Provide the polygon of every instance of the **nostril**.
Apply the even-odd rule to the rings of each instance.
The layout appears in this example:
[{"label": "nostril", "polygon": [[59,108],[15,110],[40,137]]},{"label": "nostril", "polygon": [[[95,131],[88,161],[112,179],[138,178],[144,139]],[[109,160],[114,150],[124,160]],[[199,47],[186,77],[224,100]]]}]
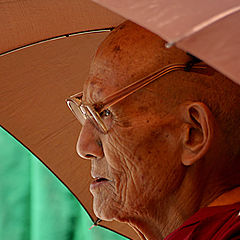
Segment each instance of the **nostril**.
[{"label": "nostril", "polygon": [[89,154],[87,154],[86,153],[85,158],[91,159],[95,159],[96,157],[96,156]]}]

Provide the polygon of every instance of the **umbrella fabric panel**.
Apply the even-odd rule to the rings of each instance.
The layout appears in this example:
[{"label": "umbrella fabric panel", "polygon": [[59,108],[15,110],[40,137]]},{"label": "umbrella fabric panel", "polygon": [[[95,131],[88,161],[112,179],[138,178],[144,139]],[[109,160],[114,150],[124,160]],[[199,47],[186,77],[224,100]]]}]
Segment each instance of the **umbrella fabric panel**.
[{"label": "umbrella fabric panel", "polygon": [[[41,160],[71,191],[81,202],[93,219],[96,219],[93,213],[92,204],[92,196],[89,191],[89,186],[92,181],[90,174],[90,161],[82,160],[77,154],[75,148],[80,129],[80,125],[68,108],[65,102],[67,97],[82,90],[83,82],[88,76],[90,62],[98,45],[109,34],[105,32],[103,33],[89,34],[60,39],[31,47],[0,57],[0,79],[1,83],[0,94],[0,116],[2,126],[6,129]],[[126,224],[115,222],[107,222],[103,221],[101,224],[130,237],[134,238],[137,234]]]},{"label": "umbrella fabric panel", "polygon": [[20,0],[2,1],[0,0],[0,31],[4,37],[0,38],[0,53],[31,43],[57,36],[71,33],[90,30],[110,27],[118,25],[123,19],[123,18],[96,4],[88,0],[71,0],[71,2],[67,0],[53,0],[49,1],[43,0]]},{"label": "umbrella fabric panel", "polygon": [[220,20],[214,24],[210,25],[199,32],[181,41],[177,45],[178,47],[186,51],[190,52],[194,55],[198,56],[204,61],[234,81],[238,84],[240,84],[240,73],[239,69],[240,63],[240,27],[238,27],[240,19],[240,11],[237,13],[235,13],[227,17]]},{"label": "umbrella fabric panel", "polygon": [[127,19],[129,19],[159,35],[167,41],[170,42],[174,42],[186,34],[198,24],[206,21],[214,16],[226,11],[228,9],[233,9],[237,6],[239,6],[239,0],[211,0],[213,1],[205,0],[200,1],[186,0],[180,0],[182,1],[174,0],[138,0],[140,1],[130,0],[115,1],[107,0],[92,0],[95,2],[119,14]]},{"label": "umbrella fabric panel", "polygon": [[79,124],[68,109],[65,102],[65,98],[74,93],[82,90],[83,80],[87,77],[89,69],[89,63],[97,46],[105,37],[107,33],[102,33],[95,36],[91,35],[72,37],[54,41],[32,47],[4,56],[0,58],[1,86],[0,93],[1,99],[0,108],[1,124],[36,155],[80,198],[80,196],[88,196],[84,203],[88,203],[85,207],[89,206],[89,211],[92,212],[91,195],[89,192],[90,170],[90,162],[80,160],[76,153],[75,146],[80,128]]},{"label": "umbrella fabric panel", "polygon": [[88,229],[92,224],[91,220],[79,203],[60,181],[34,156],[15,139],[1,128],[0,133],[0,202],[1,206],[5,206],[1,209],[0,220],[0,239],[5,240],[9,239],[14,240],[53,240],[57,239],[62,240],[69,240],[90,239],[88,240],[112,239],[121,240],[126,239],[108,230],[99,227],[93,228],[90,232]]}]

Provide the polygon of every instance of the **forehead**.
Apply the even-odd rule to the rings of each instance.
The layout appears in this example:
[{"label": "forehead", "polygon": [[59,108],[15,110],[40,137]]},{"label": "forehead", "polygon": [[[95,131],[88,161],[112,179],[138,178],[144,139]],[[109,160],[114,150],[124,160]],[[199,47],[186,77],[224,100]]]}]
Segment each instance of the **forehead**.
[{"label": "forehead", "polygon": [[[91,101],[95,102],[104,98],[125,87],[146,76],[152,72],[158,69],[157,63],[156,65],[145,62],[140,63],[138,58],[131,49],[127,50],[123,48],[121,52],[119,49],[117,54],[114,49],[112,52],[110,47],[104,54],[97,54],[91,66],[91,69],[87,80],[84,85],[84,97],[87,101]],[[146,58],[148,53],[143,51],[141,59]],[[142,56],[146,55],[145,57]]]},{"label": "forehead", "polygon": [[139,26],[128,23],[126,27],[121,27],[109,35],[100,46],[92,63],[89,76],[84,85],[84,98],[91,100],[97,100],[97,99],[108,95],[121,88],[126,86],[144,76],[149,72],[149,68],[146,72],[146,70],[149,66],[155,68],[149,61],[146,61],[148,55],[152,56],[149,49],[144,48],[144,42],[150,39],[140,40],[142,35],[146,34],[144,30],[141,34]]},{"label": "forehead", "polygon": [[181,63],[182,53],[173,48],[169,50],[165,49],[165,43],[161,38],[131,22],[127,22],[120,26],[105,39],[98,49],[95,57],[91,66],[90,73],[88,79],[84,85],[84,98],[86,101],[95,102],[101,100],[118,90],[144,77],[166,65],[172,62],[176,62],[179,58]]},{"label": "forehead", "polygon": [[91,70],[89,75],[84,85],[83,93],[84,95],[83,97],[85,101],[90,102],[95,102],[102,101],[105,97],[109,96],[114,92],[122,88],[123,84],[118,78],[114,72],[114,70],[110,68],[107,68],[107,66],[101,65],[95,62],[93,62]]}]

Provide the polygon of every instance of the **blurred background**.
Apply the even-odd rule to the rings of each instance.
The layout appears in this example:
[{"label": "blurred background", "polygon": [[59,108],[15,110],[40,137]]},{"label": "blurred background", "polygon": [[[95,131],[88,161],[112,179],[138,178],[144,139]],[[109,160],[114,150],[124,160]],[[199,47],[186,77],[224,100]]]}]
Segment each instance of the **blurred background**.
[{"label": "blurred background", "polygon": [[0,240],[81,240],[111,240],[121,240],[128,239],[101,227],[95,227],[89,231],[90,226],[93,224],[90,218],[81,205],[65,186],[30,152],[0,126]]}]

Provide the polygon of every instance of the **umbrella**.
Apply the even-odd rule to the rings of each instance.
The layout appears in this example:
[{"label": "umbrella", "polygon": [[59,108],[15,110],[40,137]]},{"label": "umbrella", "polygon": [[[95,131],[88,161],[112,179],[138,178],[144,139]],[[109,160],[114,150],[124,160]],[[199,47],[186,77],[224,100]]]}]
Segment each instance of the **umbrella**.
[{"label": "umbrella", "polygon": [[[98,45],[107,35],[111,28],[122,22],[125,19],[87,0],[74,0],[70,2],[66,0],[43,1],[39,0],[12,1],[0,1],[0,31],[4,37],[0,38],[0,78],[1,82],[0,97],[0,111],[1,125],[11,133],[35,154],[73,193],[80,201],[95,221],[92,206],[92,198],[89,192],[89,183],[91,182],[89,161],[80,160],[74,150],[80,127],[65,105],[64,98],[81,90],[83,81],[87,77],[90,61]],[[106,0],[95,0],[95,1],[127,18],[132,20],[158,34],[171,44],[175,44],[179,47],[198,57],[236,81],[240,83],[238,68],[240,61],[238,54],[239,44],[239,28],[228,26],[239,21],[238,0],[222,0],[220,5],[216,0],[210,2],[205,0],[197,1],[184,0],[180,2],[175,0],[141,0],[137,1],[129,0],[114,1]],[[103,222],[102,224],[131,238],[136,238],[136,233],[125,224],[114,222]],[[222,25],[231,33],[226,36],[222,36]],[[23,46],[33,43],[40,43],[27,48]]]},{"label": "umbrella", "polygon": [[[92,180],[90,174],[90,162],[81,160],[75,152],[75,147],[80,128],[79,123],[74,119],[65,102],[66,97],[81,90],[83,81],[88,75],[89,64],[99,43],[108,35],[109,29],[121,23],[123,18],[87,0],[78,1],[56,0],[47,1],[37,0],[32,1],[20,0],[16,1],[0,1],[0,31],[2,36],[0,40],[0,79],[1,83],[0,94],[0,113],[1,125],[21,142],[34,154],[69,188],[87,210],[94,221],[96,220],[92,208],[92,197],[89,191],[89,184]],[[136,234],[128,225],[115,222],[103,222],[103,225],[130,237],[134,238]],[[29,48],[25,45],[36,43]]]}]

